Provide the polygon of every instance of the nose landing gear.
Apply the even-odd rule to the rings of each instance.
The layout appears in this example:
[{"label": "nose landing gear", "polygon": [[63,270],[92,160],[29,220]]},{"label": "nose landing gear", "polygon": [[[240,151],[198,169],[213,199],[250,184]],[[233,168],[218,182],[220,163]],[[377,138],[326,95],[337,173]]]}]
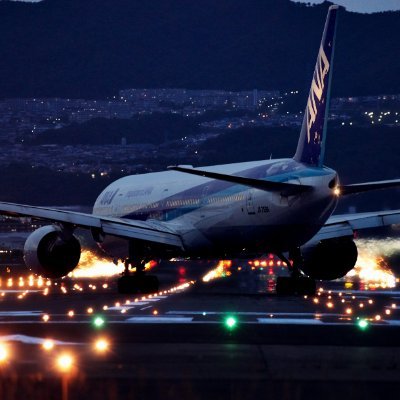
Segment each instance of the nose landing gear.
[{"label": "nose landing gear", "polygon": [[124,274],[119,278],[117,282],[118,292],[122,294],[134,294],[141,293],[145,294],[158,292],[159,288],[159,282],[157,277],[153,275],[142,274],[134,273]]},{"label": "nose landing gear", "polygon": [[[150,259],[143,257],[138,257],[137,248],[135,248],[136,252],[135,251],[136,256],[133,256],[133,243],[130,243],[129,248],[130,257],[125,260],[125,268],[123,274],[117,281],[118,292],[122,294],[153,293],[158,292],[159,288],[159,283],[158,278],[154,275],[148,275],[145,270],[145,264]],[[136,268],[134,272],[130,272],[130,267]]]},{"label": "nose landing gear", "polygon": [[312,296],[316,294],[316,284],[314,279],[305,276],[301,276],[297,277],[289,276],[291,277],[278,277],[276,284],[276,291],[278,295],[286,296],[295,295],[308,295]]}]

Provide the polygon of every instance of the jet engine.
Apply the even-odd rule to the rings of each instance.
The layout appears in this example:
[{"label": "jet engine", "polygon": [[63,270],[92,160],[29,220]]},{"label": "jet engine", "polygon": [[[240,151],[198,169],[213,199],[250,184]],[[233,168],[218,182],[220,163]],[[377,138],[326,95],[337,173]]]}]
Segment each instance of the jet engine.
[{"label": "jet engine", "polygon": [[357,247],[352,238],[350,237],[344,237],[338,238],[324,240],[315,245],[303,247],[302,252],[304,262],[302,268],[303,272],[313,279],[322,280],[332,280],[340,278],[346,275],[355,265],[358,255]]},{"label": "jet engine", "polygon": [[44,226],[34,231],[28,238],[25,243],[24,250],[24,261],[28,268],[34,273],[49,278],[60,278],[66,275],[74,269],[78,264],[80,259],[81,249],[79,241],[72,235],[65,235],[59,227],[52,225]]}]

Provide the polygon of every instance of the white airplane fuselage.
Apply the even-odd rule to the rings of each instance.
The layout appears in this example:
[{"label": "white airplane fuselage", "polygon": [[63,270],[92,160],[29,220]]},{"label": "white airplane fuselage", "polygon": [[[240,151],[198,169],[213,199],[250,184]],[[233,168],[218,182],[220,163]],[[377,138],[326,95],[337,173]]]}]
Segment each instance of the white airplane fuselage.
[{"label": "white airplane fuselage", "polygon": [[[171,171],[128,176],[115,181],[102,192],[96,201],[93,210],[93,214],[110,217],[149,221],[168,227],[181,235],[184,247],[181,255],[197,257],[238,257],[242,254],[261,254],[268,251],[281,252],[297,247],[305,243],[317,233],[334,211],[338,199],[333,193],[333,187],[337,185],[337,173],[329,168],[313,168],[297,162],[292,159],[278,159],[219,165],[203,168],[201,170],[273,181],[312,186],[312,190],[297,195],[286,195],[278,191],[268,191],[251,188],[247,186]],[[100,246],[112,257],[123,258],[127,256],[127,241],[108,237]],[[153,254],[158,249],[152,249]]]}]

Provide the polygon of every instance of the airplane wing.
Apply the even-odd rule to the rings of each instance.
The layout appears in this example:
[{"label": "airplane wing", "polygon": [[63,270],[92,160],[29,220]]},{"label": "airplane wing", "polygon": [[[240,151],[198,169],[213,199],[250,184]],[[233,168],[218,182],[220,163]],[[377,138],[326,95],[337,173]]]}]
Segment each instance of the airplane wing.
[{"label": "airplane wing", "polygon": [[[5,215],[15,217],[27,217],[45,220],[70,226],[83,228],[114,236],[143,240],[176,247],[183,249],[183,244],[180,235],[160,222],[156,221],[141,221],[118,218],[98,216],[92,214],[34,206],[11,203],[0,202],[0,215]],[[308,243],[315,243],[323,240],[347,236],[353,236],[355,230],[359,230],[396,224],[400,224],[400,210],[395,210],[391,211],[381,211],[364,213],[337,215],[331,216],[321,229]]]},{"label": "airplane wing", "polygon": [[368,191],[400,187],[400,179],[393,179],[395,180],[390,180],[371,182],[362,183],[339,186],[340,194],[343,195],[348,195],[360,193]]},{"label": "airplane wing", "polygon": [[[178,166],[170,166],[168,169],[190,174],[218,180],[226,181],[247,186],[261,190],[272,191],[278,191],[287,196],[298,194],[312,189],[312,186],[301,184],[302,185],[283,182],[277,182],[269,180],[257,179],[244,177],[233,175],[217,173],[203,170]],[[341,196],[356,194],[364,192],[385,189],[400,187],[400,179],[393,179],[395,180],[390,180],[343,185],[338,186]]]},{"label": "airplane wing", "polygon": [[287,196],[298,194],[312,189],[312,186],[296,184],[266,180],[243,177],[234,175],[224,174],[207,171],[191,168],[176,166],[170,166],[168,169],[204,177],[235,183],[266,191],[278,191]]},{"label": "airplane wing", "polygon": [[382,211],[362,213],[338,215],[331,216],[319,232],[312,238],[310,242],[316,242],[327,239],[346,236],[352,236],[356,230],[368,229],[369,228],[381,227],[400,223],[400,210],[394,210],[390,211]]},{"label": "airplane wing", "polygon": [[90,229],[102,233],[119,237],[136,239],[148,241],[176,247],[183,248],[182,240],[178,234],[160,222],[156,221],[141,221],[117,218],[98,216],[90,214],[49,208],[10,203],[0,202],[0,215],[5,215],[15,217],[27,217],[50,221],[68,226]]}]

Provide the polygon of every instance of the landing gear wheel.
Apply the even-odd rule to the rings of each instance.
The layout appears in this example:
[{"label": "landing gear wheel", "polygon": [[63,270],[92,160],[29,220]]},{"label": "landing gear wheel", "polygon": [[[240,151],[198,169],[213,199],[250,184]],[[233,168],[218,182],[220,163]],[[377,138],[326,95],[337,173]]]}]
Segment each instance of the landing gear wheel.
[{"label": "landing gear wheel", "polygon": [[302,295],[314,296],[316,293],[316,283],[314,279],[306,277],[301,277],[303,278],[298,278],[297,283],[297,294]]},{"label": "landing gear wheel", "polygon": [[279,295],[285,296],[290,295],[294,295],[295,293],[295,282],[294,278],[290,277],[278,277],[276,283],[276,293]]},{"label": "landing gear wheel", "polygon": [[120,277],[117,281],[118,292],[122,294],[153,293],[158,292],[159,286],[159,282],[157,277],[153,275],[134,275],[125,275]]},{"label": "landing gear wheel", "polygon": [[145,286],[147,291],[142,292],[144,293],[155,293],[159,291],[159,281],[157,277],[153,275],[147,275],[143,278],[145,278],[146,284]]},{"label": "landing gear wheel", "polygon": [[316,294],[316,285],[315,280],[308,277],[278,277],[276,284],[276,291],[278,295],[286,296],[291,295],[308,295],[312,296]]}]

